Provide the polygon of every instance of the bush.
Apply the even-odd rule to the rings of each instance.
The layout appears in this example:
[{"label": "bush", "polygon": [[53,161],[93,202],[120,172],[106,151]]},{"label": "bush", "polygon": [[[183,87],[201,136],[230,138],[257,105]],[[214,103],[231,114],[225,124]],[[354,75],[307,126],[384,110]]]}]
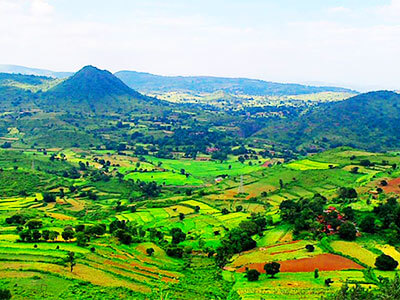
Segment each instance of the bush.
[{"label": "bush", "polygon": [[0,288],[0,300],[6,300],[11,299],[12,296],[10,290],[9,290],[5,288]]},{"label": "bush", "polygon": [[252,269],[252,270],[247,271],[246,276],[248,280],[248,281],[255,282],[253,281],[258,281],[260,274],[260,272],[256,270]]},{"label": "bush", "polygon": [[267,272],[265,273],[271,276],[272,279],[277,273],[281,272],[280,271],[280,264],[275,262],[271,262],[264,265],[264,270]]},{"label": "bush", "polygon": [[310,244],[306,245],[305,249],[306,248],[308,252],[314,252],[315,248],[313,245]]},{"label": "bush", "polygon": [[183,256],[183,252],[184,252],[182,247],[176,246],[169,246],[166,250],[166,254],[171,257],[180,258],[184,257]]},{"label": "bush", "polygon": [[375,265],[379,270],[386,271],[392,271],[396,269],[399,263],[390,256],[383,254],[379,256],[378,256],[376,260]]},{"label": "bush", "polygon": [[363,218],[359,225],[360,229],[364,232],[370,233],[374,233],[375,231],[375,218],[372,216],[367,216]]},{"label": "bush", "polygon": [[43,193],[43,201],[46,203],[56,202],[56,198],[55,194],[49,193]]},{"label": "bush", "polygon": [[342,239],[351,241],[354,240],[355,240],[357,232],[357,231],[353,223],[349,222],[346,222],[342,224],[339,229],[339,235]]}]

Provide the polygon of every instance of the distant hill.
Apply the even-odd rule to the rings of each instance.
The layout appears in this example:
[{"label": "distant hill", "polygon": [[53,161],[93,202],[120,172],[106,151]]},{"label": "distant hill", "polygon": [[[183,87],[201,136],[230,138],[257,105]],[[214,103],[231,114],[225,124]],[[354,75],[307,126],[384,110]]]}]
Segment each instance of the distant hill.
[{"label": "distant hill", "polygon": [[26,75],[44,76],[48,77],[59,78],[65,78],[69,77],[73,75],[73,73],[69,72],[58,72],[42,69],[32,68],[21,66],[0,64],[0,72],[3,73],[19,74]]},{"label": "distant hill", "polygon": [[42,76],[27,75],[15,74],[4,73],[0,73],[0,110],[6,110],[18,107],[18,108],[23,109],[31,108],[35,107],[33,100],[33,95],[32,90],[37,90],[54,80],[50,78]]},{"label": "distant hill", "polygon": [[394,92],[386,91],[378,91],[358,95],[350,99],[338,102],[321,105],[298,117],[291,119],[284,119],[273,123],[256,134],[273,141],[293,146],[309,148],[315,147],[320,148],[334,147],[344,145],[371,150],[378,151],[398,148],[400,144],[400,95]]},{"label": "distant hill", "polygon": [[103,111],[129,107],[133,100],[145,100],[148,98],[131,89],[109,71],[101,70],[92,66],[86,66],[71,77],[50,89],[43,95],[46,104],[60,108],[62,107],[66,109],[73,108],[76,110],[84,109],[85,110]]},{"label": "distant hill", "polygon": [[223,91],[232,94],[240,94],[266,96],[297,95],[324,92],[355,92],[349,89],[336,87],[326,87],[308,86],[297,84],[287,84],[271,82],[260,80],[241,78],[231,78],[209,77],[204,76],[196,77],[169,77],[131,71],[121,71],[114,74],[129,86],[134,89],[144,93],[155,92],[171,92],[176,91],[198,93],[213,93],[217,91]]}]

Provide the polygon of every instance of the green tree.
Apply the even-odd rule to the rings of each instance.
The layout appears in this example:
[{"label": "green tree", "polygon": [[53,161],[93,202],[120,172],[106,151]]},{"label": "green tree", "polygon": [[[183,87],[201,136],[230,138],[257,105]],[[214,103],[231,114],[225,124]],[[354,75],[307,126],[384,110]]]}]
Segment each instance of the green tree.
[{"label": "green tree", "polygon": [[77,234],[76,232],[75,238],[76,236],[77,245],[81,247],[83,247],[87,246],[88,238],[84,232],[78,232]]},{"label": "green tree", "polygon": [[12,298],[12,295],[9,289],[5,288],[0,288],[0,300],[7,300]]},{"label": "green tree", "polygon": [[146,252],[149,256],[152,256],[155,251],[153,248],[148,248],[147,247]]},{"label": "green tree", "polygon": [[73,229],[70,227],[66,227],[62,233],[61,235],[64,240],[67,241],[74,238],[75,233]]},{"label": "green tree", "polygon": [[398,265],[398,262],[391,257],[391,256],[383,254],[382,254],[376,258],[375,266],[380,270],[387,271],[392,271],[396,269]]},{"label": "green tree", "polygon": [[253,269],[246,271],[246,276],[248,280],[248,281],[252,282],[257,281],[259,280],[260,272],[257,270]]},{"label": "green tree", "polygon": [[361,231],[369,233],[374,233],[376,229],[375,221],[375,217],[369,215],[365,217],[364,217],[360,223],[359,226],[361,230]]},{"label": "green tree", "polygon": [[354,240],[355,240],[357,232],[356,228],[353,223],[349,222],[345,222],[340,226],[339,231],[339,235],[342,239],[351,241]]},{"label": "green tree", "polygon": [[277,273],[281,272],[280,271],[280,264],[275,262],[271,262],[264,265],[264,270],[267,272],[265,273],[271,276],[272,279]]},{"label": "green tree", "polygon": [[186,234],[179,228],[172,228],[170,232],[170,233],[172,237],[172,244],[178,244],[186,239]]},{"label": "green tree", "polygon": [[25,225],[27,227],[32,230],[33,229],[40,229],[43,225],[42,221],[40,220],[34,219],[30,219],[32,220],[27,221]]},{"label": "green tree", "polygon": [[66,259],[67,263],[71,264],[70,265],[70,269],[72,273],[73,272],[73,268],[74,268],[76,264],[75,253],[73,252],[68,252],[67,255]]}]

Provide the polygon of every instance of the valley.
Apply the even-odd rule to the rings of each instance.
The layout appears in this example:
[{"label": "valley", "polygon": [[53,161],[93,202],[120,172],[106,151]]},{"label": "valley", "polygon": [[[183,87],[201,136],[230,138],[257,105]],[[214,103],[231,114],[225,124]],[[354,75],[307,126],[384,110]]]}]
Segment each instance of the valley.
[{"label": "valley", "polygon": [[172,92],[173,97],[139,93],[109,72],[88,66],[64,80],[30,75],[0,74],[0,92],[0,282],[15,299],[267,299],[320,299],[340,292],[344,287],[361,288],[370,295],[383,294],[398,282],[400,207],[399,198],[400,158],[398,137],[400,95],[394,92],[382,91],[361,94],[341,90],[337,91],[263,96],[252,95],[254,102],[246,102],[247,95],[236,93],[233,98],[221,89],[216,99],[209,95],[190,98],[190,93]]}]

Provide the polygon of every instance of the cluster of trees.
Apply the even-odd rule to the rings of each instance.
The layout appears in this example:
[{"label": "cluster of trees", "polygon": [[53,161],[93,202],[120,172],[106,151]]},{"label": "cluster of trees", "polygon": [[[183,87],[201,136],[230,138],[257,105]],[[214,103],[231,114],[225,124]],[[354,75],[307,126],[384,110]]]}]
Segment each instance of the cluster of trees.
[{"label": "cluster of trees", "polygon": [[115,220],[109,224],[109,232],[114,236],[122,243],[128,245],[135,242],[141,242],[148,238],[148,240],[159,243],[164,243],[164,232],[160,231],[155,228],[150,228],[145,230],[140,226],[124,221]]},{"label": "cluster of trees", "polygon": [[252,214],[250,220],[244,221],[239,224],[239,227],[228,231],[225,235],[221,240],[221,246],[217,247],[215,259],[218,266],[224,266],[233,255],[241,252],[250,250],[256,247],[256,241],[251,237],[256,234],[261,235],[270,221],[263,216],[256,214]]},{"label": "cluster of trees", "polygon": [[[45,230],[39,231],[43,226],[42,221],[37,219],[29,219],[22,227],[21,225],[17,226],[17,231],[22,242],[37,242],[41,240],[46,241],[52,240],[53,242],[59,236],[59,232],[51,230]],[[18,217],[13,216],[14,220],[18,222]],[[21,218],[20,222],[21,224]]]},{"label": "cluster of trees", "polygon": [[[360,223],[360,227],[362,231],[372,233],[378,232],[378,231],[382,232],[384,237],[386,237],[388,243],[393,244],[397,243],[400,237],[400,205],[396,198],[390,198],[385,202],[381,203],[373,209],[373,215],[366,215]],[[376,221],[379,220],[381,225],[380,227],[377,226]]]},{"label": "cluster of trees", "polygon": [[[276,262],[273,262],[265,264],[263,268],[266,274],[266,275],[270,275],[271,278],[274,278],[275,275],[280,272],[280,264]],[[246,274],[245,276],[248,280],[249,281],[258,281],[260,275],[261,275],[259,271],[254,269],[248,269],[250,270],[246,270]]]},{"label": "cluster of trees", "polygon": [[354,211],[351,207],[347,207],[342,210],[341,214],[335,210],[324,211],[324,207],[328,200],[323,196],[319,194],[315,194],[313,198],[307,199],[302,198],[298,201],[288,200],[283,201],[280,205],[280,210],[282,219],[294,225],[294,233],[298,234],[302,231],[310,231],[315,237],[319,235],[323,232],[329,232],[333,233],[337,232],[341,238],[348,240],[353,240],[356,238],[357,230],[353,222],[355,217]]},{"label": "cluster of trees", "polygon": [[319,194],[315,194],[312,199],[306,199],[302,198],[297,201],[291,200],[287,200],[283,201],[280,205],[280,211],[282,220],[286,221],[294,225],[294,230],[295,234],[297,234],[304,230],[309,230],[315,232],[319,232],[321,228],[321,224],[317,222],[317,217],[323,215],[324,211],[324,206],[327,202],[326,198]]},{"label": "cluster of trees", "polygon": [[338,197],[342,200],[352,200],[357,199],[358,195],[355,189],[353,188],[344,187],[340,187],[338,190]]}]

